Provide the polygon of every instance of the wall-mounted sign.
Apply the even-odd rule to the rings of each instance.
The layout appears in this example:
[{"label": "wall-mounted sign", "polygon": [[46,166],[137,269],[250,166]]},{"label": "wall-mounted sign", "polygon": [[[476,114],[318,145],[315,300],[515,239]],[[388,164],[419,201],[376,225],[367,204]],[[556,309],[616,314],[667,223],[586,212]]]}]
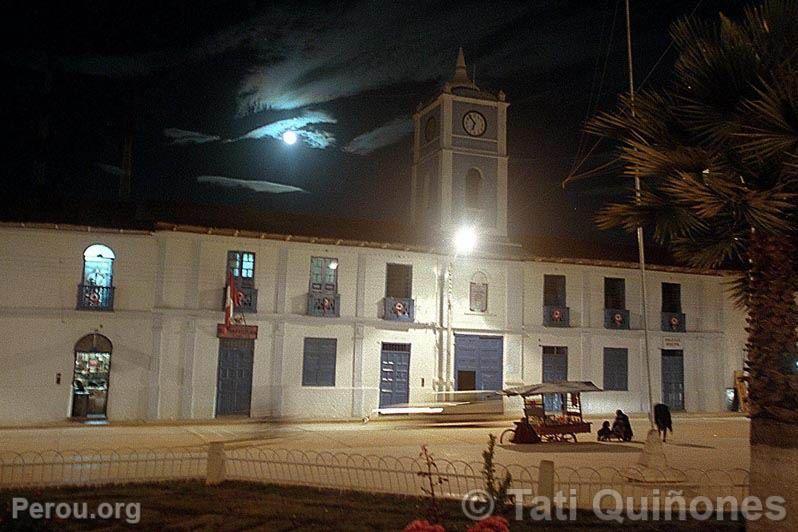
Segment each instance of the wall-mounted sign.
[{"label": "wall-mounted sign", "polygon": [[682,339],[680,337],[676,337],[664,336],[662,339],[662,349],[673,350],[679,350],[683,349],[682,343]]},{"label": "wall-mounted sign", "polygon": [[257,339],[258,326],[251,325],[235,324],[228,325],[221,323],[217,325],[217,337],[222,338],[247,339]]}]

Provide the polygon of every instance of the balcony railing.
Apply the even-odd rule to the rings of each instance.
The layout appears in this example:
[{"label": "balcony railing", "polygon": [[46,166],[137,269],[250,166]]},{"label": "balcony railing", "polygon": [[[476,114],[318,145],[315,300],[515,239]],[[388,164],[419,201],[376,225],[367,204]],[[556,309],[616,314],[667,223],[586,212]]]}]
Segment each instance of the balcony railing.
[{"label": "balcony railing", "polygon": [[407,298],[385,297],[384,302],[384,320],[394,321],[413,322],[414,320],[414,300],[411,298]]},{"label": "balcony railing", "polygon": [[685,332],[686,328],[685,313],[663,312],[661,314],[661,330],[668,332]]},{"label": "balcony railing", "polygon": [[629,311],[625,309],[616,309],[604,308],[604,327],[607,329],[630,329],[630,319]]},{"label": "balcony railing", "polygon": [[[236,303],[236,311],[243,313],[257,313],[257,300],[258,290],[253,287],[242,287],[238,286],[236,287],[238,294],[238,300]],[[226,302],[227,287],[225,287],[222,292],[222,309],[224,309]]]},{"label": "balcony railing", "polygon": [[340,294],[328,294],[317,292],[309,292],[307,300],[307,314],[311,316],[326,317],[340,317]]},{"label": "balcony railing", "polygon": [[570,327],[569,317],[569,307],[551,306],[543,306],[543,325],[549,327]]},{"label": "balcony railing", "polygon": [[79,310],[86,310],[109,311],[113,310],[114,296],[114,291],[115,287],[111,286],[106,286],[88,285],[80,284],[78,287],[76,308]]}]

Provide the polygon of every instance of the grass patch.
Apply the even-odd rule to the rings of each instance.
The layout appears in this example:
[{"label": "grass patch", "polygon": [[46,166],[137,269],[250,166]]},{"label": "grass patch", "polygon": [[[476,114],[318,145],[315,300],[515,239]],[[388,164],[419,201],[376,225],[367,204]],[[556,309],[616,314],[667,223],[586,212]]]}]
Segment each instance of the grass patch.
[{"label": "grass patch", "polygon": [[[0,530],[74,530],[120,528],[175,530],[231,530],[308,531],[315,530],[378,531],[399,531],[412,520],[425,515],[426,501],[420,498],[368,494],[290,486],[279,486],[229,481],[217,487],[192,482],[49,489],[25,489],[0,491]],[[25,515],[20,519],[12,520],[12,497],[25,497],[31,502],[85,502],[90,513],[102,503],[140,503],[140,523],[127,523],[123,509],[120,519],[96,520],[35,520]],[[580,513],[578,522],[511,522],[511,530],[570,530],[575,529],[614,530],[620,527],[630,530],[744,530],[743,523],[725,521],[670,523],[659,522],[618,524],[601,521],[590,512]],[[441,501],[447,530],[465,530],[474,523],[463,517],[458,501]]]}]

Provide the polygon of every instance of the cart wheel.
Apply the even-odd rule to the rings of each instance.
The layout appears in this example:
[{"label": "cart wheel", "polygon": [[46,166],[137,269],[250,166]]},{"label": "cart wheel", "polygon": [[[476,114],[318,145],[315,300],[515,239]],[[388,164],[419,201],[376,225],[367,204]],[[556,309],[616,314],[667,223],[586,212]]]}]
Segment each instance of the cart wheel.
[{"label": "cart wheel", "polygon": [[576,443],[577,441],[576,437],[574,433],[570,433],[568,434],[564,434],[562,437],[564,442],[571,442]]},{"label": "cart wheel", "polygon": [[504,443],[505,436],[508,436],[508,442],[511,442],[515,435],[515,429],[511,428],[504,430],[501,434],[499,440],[501,445],[502,444]]}]

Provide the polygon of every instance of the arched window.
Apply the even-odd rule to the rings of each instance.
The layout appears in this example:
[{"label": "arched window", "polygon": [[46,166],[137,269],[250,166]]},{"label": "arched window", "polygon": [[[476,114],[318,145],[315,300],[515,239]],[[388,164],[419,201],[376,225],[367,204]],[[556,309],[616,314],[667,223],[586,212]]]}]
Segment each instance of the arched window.
[{"label": "arched window", "polygon": [[481,209],[482,184],[482,176],[480,172],[477,168],[472,168],[467,171],[465,182],[465,204],[467,209]]},{"label": "arched window", "polygon": [[74,347],[74,365],[72,385],[72,401],[71,416],[77,418],[86,419],[106,417],[111,364],[112,344],[108,338],[97,333],[93,333],[80,338]]},{"label": "arched window", "polygon": [[78,295],[78,309],[109,310],[113,309],[113,264],[115,256],[110,248],[102,244],[93,244],[86,248],[83,255],[83,268],[82,279]]},{"label": "arched window", "polygon": [[472,277],[470,285],[469,298],[469,307],[471,312],[486,312],[488,307],[488,287],[487,276],[481,272],[476,272]]}]

